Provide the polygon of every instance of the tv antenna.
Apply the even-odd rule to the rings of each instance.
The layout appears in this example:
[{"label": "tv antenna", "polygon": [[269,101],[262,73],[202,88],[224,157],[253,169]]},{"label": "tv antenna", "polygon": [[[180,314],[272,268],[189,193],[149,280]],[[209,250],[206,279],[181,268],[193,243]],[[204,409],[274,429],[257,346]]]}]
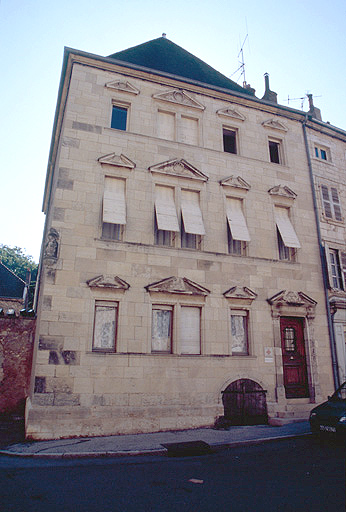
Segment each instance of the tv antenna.
[{"label": "tv antenna", "polygon": [[[302,111],[304,108],[304,104],[308,97],[309,93],[307,91],[306,94],[302,97],[294,98],[290,98],[288,94],[287,99],[288,100],[283,100],[289,104],[291,102],[297,101],[301,101],[301,105],[300,107]],[[321,97],[321,95],[317,95],[319,96],[312,96],[315,98]]]},{"label": "tv antenna", "polygon": [[238,63],[239,65],[237,69],[233,74],[232,72],[231,78],[238,72],[240,72],[237,82],[239,81],[240,77],[243,77],[243,86],[247,85],[246,84],[245,68],[244,53],[244,47],[245,43],[248,38],[248,33],[247,33],[242,44],[239,52],[237,57],[238,59]]}]

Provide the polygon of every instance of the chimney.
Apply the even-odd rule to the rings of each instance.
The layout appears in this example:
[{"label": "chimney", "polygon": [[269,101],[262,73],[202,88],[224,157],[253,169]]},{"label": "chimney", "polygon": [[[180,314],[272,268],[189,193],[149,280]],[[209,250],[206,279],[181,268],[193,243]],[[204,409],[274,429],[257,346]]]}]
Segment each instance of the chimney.
[{"label": "chimney", "polygon": [[264,74],[265,80],[265,92],[263,97],[261,98],[269,102],[277,104],[277,93],[274,93],[276,92],[270,90],[269,81],[269,74],[267,73]]},{"label": "chimney", "polygon": [[321,112],[318,108],[314,106],[313,101],[313,96],[312,94],[308,94],[309,108],[308,115],[309,115],[313,118],[322,121]]}]

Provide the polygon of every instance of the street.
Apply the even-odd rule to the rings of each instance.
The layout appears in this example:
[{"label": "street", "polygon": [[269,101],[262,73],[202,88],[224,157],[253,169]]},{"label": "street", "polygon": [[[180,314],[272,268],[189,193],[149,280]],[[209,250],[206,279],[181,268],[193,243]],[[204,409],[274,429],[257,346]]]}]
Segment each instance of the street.
[{"label": "street", "polygon": [[273,441],[256,445],[231,448],[203,456],[173,458],[165,456],[147,456],[58,460],[9,457],[0,457],[0,512],[60,512],[109,511],[130,512],[203,511],[259,512],[263,511],[298,512],[345,512],[345,447],[341,444],[321,443],[309,436]]}]

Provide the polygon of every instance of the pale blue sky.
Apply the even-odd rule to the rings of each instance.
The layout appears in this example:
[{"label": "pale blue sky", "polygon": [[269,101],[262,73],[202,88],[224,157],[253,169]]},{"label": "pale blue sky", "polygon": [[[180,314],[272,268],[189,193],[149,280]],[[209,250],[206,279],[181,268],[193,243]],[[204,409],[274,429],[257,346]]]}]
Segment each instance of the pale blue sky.
[{"label": "pale blue sky", "polygon": [[[0,84],[0,150],[1,158],[0,243],[21,246],[38,261],[44,218],[41,209],[44,184],[64,46],[70,47],[104,56],[161,36],[164,31],[167,37],[229,77],[237,69],[240,45],[248,31],[249,36],[244,48],[246,79],[256,90],[256,95],[262,97],[264,90],[263,73],[269,72],[271,89],[277,91],[279,103],[287,105],[287,98],[301,98],[308,92],[315,94],[315,105],[321,109],[323,120],[346,130],[345,94],[346,44],[346,0],[314,1],[248,0],[244,2],[229,0],[170,1],[136,0],[121,1],[117,0],[0,0],[0,53],[2,68]],[[293,101],[289,105],[300,110],[301,101]],[[239,72],[231,78],[239,79]],[[308,108],[305,100],[304,111]]]}]

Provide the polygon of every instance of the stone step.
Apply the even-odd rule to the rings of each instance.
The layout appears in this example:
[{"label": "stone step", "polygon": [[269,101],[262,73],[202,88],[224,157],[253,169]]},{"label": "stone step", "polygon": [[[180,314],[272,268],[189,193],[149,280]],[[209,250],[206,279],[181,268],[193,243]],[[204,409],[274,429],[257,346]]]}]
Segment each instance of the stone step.
[{"label": "stone step", "polygon": [[308,420],[308,416],[301,417],[295,416],[297,417],[290,417],[292,418],[286,417],[284,418],[280,417],[270,418],[269,421],[269,425],[274,426],[283,426],[292,423],[306,421]]}]

